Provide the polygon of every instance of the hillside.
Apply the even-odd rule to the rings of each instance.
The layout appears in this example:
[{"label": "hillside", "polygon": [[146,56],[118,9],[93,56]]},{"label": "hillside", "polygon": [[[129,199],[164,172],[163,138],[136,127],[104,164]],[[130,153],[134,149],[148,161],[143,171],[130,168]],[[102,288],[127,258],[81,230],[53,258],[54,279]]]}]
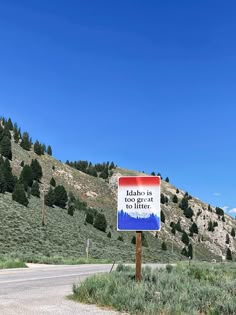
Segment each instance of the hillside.
[{"label": "hillside", "polygon": [[[30,164],[32,159],[37,159],[42,167],[43,173],[40,186],[41,193],[49,190],[51,177],[53,177],[58,185],[63,184],[67,191],[71,191],[81,201],[85,201],[89,207],[95,208],[100,212],[105,214],[108,224],[106,233],[100,231],[90,224],[85,223],[86,212],[76,209],[73,216],[67,215],[67,210],[56,207],[45,207],[46,225],[42,226],[41,221],[42,199],[30,196],[28,208],[14,201],[10,193],[0,194],[0,253],[20,257],[24,257],[29,260],[36,256],[41,257],[52,257],[56,256],[67,257],[77,257],[85,256],[86,241],[90,238],[90,255],[95,258],[107,258],[119,261],[134,261],[135,255],[135,245],[130,242],[135,233],[116,232],[117,180],[120,175],[144,175],[143,173],[122,169],[118,167],[113,170],[113,175],[105,180],[101,178],[91,176],[75,169],[57,160],[48,154],[38,155],[32,150],[24,150],[19,144],[15,143],[12,136],[11,144],[12,148],[12,157],[11,166],[15,175],[19,176],[22,169],[21,163]],[[186,245],[181,240],[184,230],[189,235],[189,229],[194,221],[198,228],[198,234],[194,233],[189,238],[192,245],[194,258],[204,260],[209,260],[213,258],[220,260],[223,254],[225,257],[228,246],[235,259],[236,242],[235,237],[231,236],[231,230],[236,227],[235,221],[227,215],[223,216],[216,214],[216,209],[187,194],[183,191],[165,181],[161,181],[161,191],[164,197],[164,201],[161,205],[165,218],[161,231],[157,235],[145,232],[145,236],[148,247],[143,247],[143,261],[175,261],[187,258],[180,253]],[[193,218],[187,218],[179,205],[185,195],[188,200],[188,205],[193,211]],[[173,225],[180,221],[182,232],[175,230],[175,235],[171,232]],[[213,231],[208,230],[210,220],[216,223]],[[167,246],[167,250],[162,250],[161,245],[164,240]],[[173,198],[176,194],[178,203],[173,202]],[[106,236],[110,230],[111,238]],[[228,233],[228,245],[225,238]],[[123,241],[117,239],[122,235]]]}]

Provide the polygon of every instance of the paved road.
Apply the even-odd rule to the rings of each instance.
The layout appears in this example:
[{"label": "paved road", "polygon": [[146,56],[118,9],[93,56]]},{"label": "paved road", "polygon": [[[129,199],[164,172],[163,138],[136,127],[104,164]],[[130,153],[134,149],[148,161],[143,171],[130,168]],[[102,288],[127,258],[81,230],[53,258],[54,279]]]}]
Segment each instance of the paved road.
[{"label": "paved road", "polygon": [[47,315],[74,315],[81,314],[85,315],[89,314],[108,315],[114,315],[119,313],[108,310],[100,309],[95,306],[90,306],[77,303],[66,299],[65,297],[72,293],[72,285],[75,281],[77,283],[89,276],[95,273],[110,271],[111,265],[91,265],[69,266],[42,266],[30,265],[30,268],[24,269],[0,270],[0,315]]}]

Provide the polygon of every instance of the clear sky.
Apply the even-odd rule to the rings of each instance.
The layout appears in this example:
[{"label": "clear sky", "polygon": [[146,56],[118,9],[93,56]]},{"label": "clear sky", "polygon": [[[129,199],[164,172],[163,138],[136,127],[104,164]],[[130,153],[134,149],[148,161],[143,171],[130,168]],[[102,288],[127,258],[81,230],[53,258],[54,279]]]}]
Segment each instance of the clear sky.
[{"label": "clear sky", "polygon": [[52,146],[54,157],[63,161],[84,159],[94,162],[113,161],[119,166],[140,171],[161,173],[164,178],[168,175],[171,183],[210,204],[223,207],[234,216],[236,212],[236,169],[235,165],[236,147],[235,121],[236,115],[236,5],[235,1],[200,0],[196,1],[121,0],[117,1],[43,0],[0,0],[0,115],[10,118],[36,139]]}]

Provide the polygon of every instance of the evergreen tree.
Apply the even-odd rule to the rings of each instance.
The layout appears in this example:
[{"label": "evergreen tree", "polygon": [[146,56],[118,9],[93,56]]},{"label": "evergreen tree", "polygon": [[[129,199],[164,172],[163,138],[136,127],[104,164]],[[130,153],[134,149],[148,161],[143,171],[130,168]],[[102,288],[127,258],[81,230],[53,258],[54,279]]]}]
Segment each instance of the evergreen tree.
[{"label": "evergreen tree", "polygon": [[210,220],[208,223],[208,231],[214,232],[214,226],[212,221]]},{"label": "evergreen tree", "polygon": [[141,233],[141,238],[142,246],[147,247],[148,247],[148,243],[146,238],[144,232]]},{"label": "evergreen tree", "polygon": [[37,181],[41,181],[39,180],[41,179],[43,174],[42,172],[42,168],[37,159],[32,159],[30,167],[31,167],[33,175],[33,179]]},{"label": "evergreen tree", "polygon": [[38,140],[36,140],[34,144],[34,151],[36,154],[40,156],[41,154],[42,156],[42,147]]},{"label": "evergreen tree", "polygon": [[111,234],[110,230],[107,234],[107,237],[110,238],[111,238]]},{"label": "evergreen tree", "polygon": [[104,232],[106,231],[107,226],[107,222],[104,214],[101,213],[97,213],[96,218],[95,216],[94,227]]},{"label": "evergreen tree", "polygon": [[161,222],[165,223],[165,215],[162,209],[161,211]]},{"label": "evergreen tree", "polygon": [[230,242],[229,234],[226,234],[226,244],[229,244]]},{"label": "evergreen tree", "polygon": [[2,139],[0,143],[0,154],[2,154],[2,155],[10,160],[12,159],[12,158],[11,141],[9,137],[5,135]]},{"label": "evergreen tree", "polygon": [[183,210],[184,210],[188,208],[188,199],[186,195],[185,193],[185,195],[181,201],[179,207]]},{"label": "evergreen tree", "polygon": [[179,189],[177,187],[176,191],[177,195],[179,193]]},{"label": "evergreen tree", "polygon": [[5,127],[6,127],[10,130],[12,131],[13,129],[13,125],[11,119],[10,117],[6,123]]},{"label": "evergreen tree", "polygon": [[167,176],[165,180],[168,184],[169,182],[169,178]]},{"label": "evergreen tree", "polygon": [[190,226],[190,231],[192,231],[192,233],[198,234],[198,227],[196,223],[194,221],[191,227]]},{"label": "evergreen tree", "polygon": [[166,251],[167,250],[167,246],[165,242],[163,241],[161,245],[161,249]]},{"label": "evergreen tree", "polygon": [[218,207],[216,207],[216,214],[220,216],[223,216],[224,214],[224,210]]},{"label": "evergreen tree", "polygon": [[131,240],[132,245],[133,244],[136,244],[136,236],[133,236]]},{"label": "evergreen tree", "polygon": [[27,187],[32,187],[34,177],[33,174],[31,167],[28,165],[24,165],[23,169],[22,170],[20,175],[19,182],[24,185],[25,189],[26,191],[27,189]]},{"label": "evergreen tree", "polygon": [[24,185],[20,183],[16,183],[14,190],[12,194],[12,199],[25,206],[27,206],[29,202],[26,196],[24,188]]},{"label": "evergreen tree", "polygon": [[232,260],[232,254],[230,248],[227,248],[226,259],[228,260]]},{"label": "evergreen tree", "polygon": [[50,181],[50,185],[54,187],[56,186],[56,182],[54,178],[52,177]]},{"label": "evergreen tree", "polygon": [[175,226],[176,225],[172,226],[171,231],[171,233],[175,235],[176,234],[176,230]]},{"label": "evergreen tree", "polygon": [[69,205],[68,208],[68,214],[72,216],[73,216],[75,209],[75,207],[73,203]]},{"label": "evergreen tree", "polygon": [[47,147],[47,154],[51,156],[52,156],[52,149],[50,145]]},{"label": "evergreen tree", "polygon": [[65,208],[66,204],[68,200],[67,192],[66,191],[63,185],[60,185],[56,186],[54,190],[55,194],[55,205],[62,208]]},{"label": "evergreen tree", "polygon": [[193,256],[193,249],[192,244],[189,244],[188,247],[188,258],[189,256],[192,260]]},{"label": "evergreen tree", "polygon": [[2,165],[3,165],[3,171],[5,179],[6,187],[6,191],[7,191],[11,193],[13,192],[15,185],[17,181],[17,179],[12,173],[12,169],[9,160],[6,158]]},{"label": "evergreen tree", "polygon": [[94,217],[92,213],[90,212],[89,211],[86,215],[85,221],[89,224],[93,224],[94,220]]},{"label": "evergreen tree", "polygon": [[165,194],[161,193],[161,203],[164,204],[165,204],[166,200],[164,195]]},{"label": "evergreen tree", "polygon": [[192,218],[192,217],[194,214],[192,209],[190,208],[192,207],[187,207],[189,208],[184,209],[184,214],[186,218]]},{"label": "evergreen tree", "polygon": [[72,192],[69,192],[68,205],[68,214],[72,216],[73,216],[75,209],[75,203],[76,199]]},{"label": "evergreen tree", "polygon": [[54,190],[50,187],[49,191],[48,192],[45,196],[45,204],[48,206],[53,207],[53,206],[55,202],[55,195]]},{"label": "evergreen tree", "polygon": [[154,171],[150,173],[152,174],[150,175],[155,176],[156,175]]},{"label": "evergreen tree", "polygon": [[187,257],[188,257],[188,250],[184,247],[181,252],[181,254]]},{"label": "evergreen tree", "polygon": [[3,166],[1,164],[0,169],[0,193],[5,193],[7,189],[7,187],[5,179]]},{"label": "evergreen tree", "polygon": [[21,147],[26,150],[29,151],[31,148],[32,143],[30,137],[29,139],[29,135],[28,132],[24,132],[22,138],[22,140],[20,144]]},{"label": "evergreen tree", "polygon": [[31,193],[32,195],[36,197],[40,197],[39,183],[36,181],[34,181],[32,186]]},{"label": "evergreen tree", "polygon": [[231,230],[231,236],[234,237],[235,237],[235,229],[233,227]]},{"label": "evergreen tree", "polygon": [[172,200],[174,203],[178,203],[178,197],[175,195],[174,195]]},{"label": "evergreen tree", "polygon": [[184,244],[188,245],[189,243],[189,238],[186,232],[184,231],[182,235],[181,240]]},{"label": "evergreen tree", "polygon": [[182,232],[181,223],[180,225],[180,221],[179,219],[175,226],[176,230],[180,232]]}]

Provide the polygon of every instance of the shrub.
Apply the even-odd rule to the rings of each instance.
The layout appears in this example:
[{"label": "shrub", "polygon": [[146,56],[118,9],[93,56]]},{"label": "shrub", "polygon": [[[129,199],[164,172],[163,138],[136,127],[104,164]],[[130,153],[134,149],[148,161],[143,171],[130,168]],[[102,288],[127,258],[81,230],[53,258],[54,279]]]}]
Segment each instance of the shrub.
[{"label": "shrub", "polygon": [[120,234],[117,239],[118,240],[123,242],[123,238]]},{"label": "shrub", "polygon": [[111,234],[110,230],[107,234],[107,237],[110,238],[111,238]]},{"label": "shrub", "polygon": [[235,229],[233,227],[231,230],[231,236],[234,237],[235,237]]},{"label": "shrub", "polygon": [[226,259],[228,260],[232,260],[232,254],[230,248],[227,248]]},{"label": "shrub", "polygon": [[94,215],[93,217],[92,213],[88,212],[86,215],[85,221],[90,224],[93,224],[94,222]]}]

